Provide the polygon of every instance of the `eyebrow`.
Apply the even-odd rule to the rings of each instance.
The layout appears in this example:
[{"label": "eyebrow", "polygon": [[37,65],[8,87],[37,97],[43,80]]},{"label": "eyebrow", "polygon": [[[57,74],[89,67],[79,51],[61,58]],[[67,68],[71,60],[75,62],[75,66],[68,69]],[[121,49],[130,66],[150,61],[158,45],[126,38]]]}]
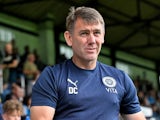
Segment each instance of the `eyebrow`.
[{"label": "eyebrow", "polygon": [[[80,31],[80,32],[83,31],[81,32],[86,31],[91,31],[88,29],[83,29],[81,30]],[[101,29],[96,29],[98,28],[94,29],[92,30],[94,31],[101,31]]]}]

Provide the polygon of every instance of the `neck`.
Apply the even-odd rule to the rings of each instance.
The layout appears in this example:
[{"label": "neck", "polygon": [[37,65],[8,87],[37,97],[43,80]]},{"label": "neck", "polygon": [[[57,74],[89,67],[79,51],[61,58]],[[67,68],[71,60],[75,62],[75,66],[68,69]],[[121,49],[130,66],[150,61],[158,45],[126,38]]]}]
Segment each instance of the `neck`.
[{"label": "neck", "polygon": [[93,61],[88,61],[77,59],[73,57],[72,60],[75,65],[82,69],[91,70],[93,70],[96,66],[96,61],[95,60]]}]

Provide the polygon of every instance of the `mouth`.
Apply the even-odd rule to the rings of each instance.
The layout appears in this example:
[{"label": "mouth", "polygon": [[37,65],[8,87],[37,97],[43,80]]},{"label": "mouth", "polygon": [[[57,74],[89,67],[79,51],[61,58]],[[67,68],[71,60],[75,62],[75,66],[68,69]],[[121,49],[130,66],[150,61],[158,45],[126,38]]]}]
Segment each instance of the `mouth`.
[{"label": "mouth", "polygon": [[96,51],[96,48],[86,48],[86,51],[92,53]]}]

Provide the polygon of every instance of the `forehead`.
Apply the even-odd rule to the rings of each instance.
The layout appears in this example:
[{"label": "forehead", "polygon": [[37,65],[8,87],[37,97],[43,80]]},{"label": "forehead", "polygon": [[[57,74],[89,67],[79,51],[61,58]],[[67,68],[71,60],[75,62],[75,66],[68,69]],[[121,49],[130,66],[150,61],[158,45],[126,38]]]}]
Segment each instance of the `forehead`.
[{"label": "forehead", "polygon": [[86,29],[92,27],[94,30],[94,28],[97,29],[102,30],[103,29],[103,25],[97,20],[92,20],[90,21],[84,20],[80,18],[78,18],[75,23],[74,28],[79,29]]},{"label": "forehead", "polygon": [[19,115],[20,111],[15,109],[16,110],[14,110],[7,114],[13,116]]}]

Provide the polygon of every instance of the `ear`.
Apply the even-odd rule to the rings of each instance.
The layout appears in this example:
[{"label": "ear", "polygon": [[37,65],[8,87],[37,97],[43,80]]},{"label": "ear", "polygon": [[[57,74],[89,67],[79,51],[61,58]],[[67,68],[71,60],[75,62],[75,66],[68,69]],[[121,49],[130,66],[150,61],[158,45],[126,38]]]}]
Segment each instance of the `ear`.
[{"label": "ear", "polygon": [[102,41],[102,45],[104,42],[104,38]]},{"label": "ear", "polygon": [[104,31],[103,41],[102,39],[102,45],[104,42],[105,33]]},{"label": "ear", "polygon": [[65,39],[68,46],[72,46],[72,37],[69,31],[65,31],[64,34]]}]

